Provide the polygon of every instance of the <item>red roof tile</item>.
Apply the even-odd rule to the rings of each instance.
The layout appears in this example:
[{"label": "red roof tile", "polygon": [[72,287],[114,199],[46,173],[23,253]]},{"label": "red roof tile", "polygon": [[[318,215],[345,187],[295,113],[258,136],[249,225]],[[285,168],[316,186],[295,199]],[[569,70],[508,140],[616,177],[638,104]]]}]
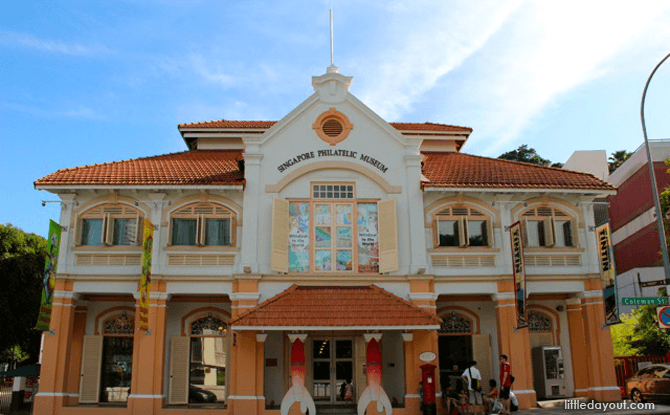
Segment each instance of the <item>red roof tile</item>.
[{"label": "red roof tile", "polygon": [[344,286],[322,287],[293,285],[286,290],[242,314],[231,322],[232,328],[243,326],[265,327],[274,326],[336,326],[412,326],[441,325],[442,319],[374,285],[368,286]]},{"label": "red roof tile", "polygon": [[63,185],[240,185],[244,184],[243,173],[239,170],[238,161],[242,159],[242,150],[194,150],[189,151],[120,161],[65,169],[56,172],[36,181],[34,186]]},{"label": "red roof tile", "polygon": [[590,174],[520,162],[471,155],[463,153],[451,153],[425,152],[424,165],[421,171],[428,181],[421,184],[425,187],[493,188],[536,188],[559,189],[581,189],[614,190],[614,187]]},{"label": "red roof tile", "polygon": [[[214,128],[237,129],[268,129],[274,125],[277,121],[247,121],[225,120],[223,119],[210,121],[179,124],[179,129],[187,129],[192,128],[197,129]],[[447,132],[464,133],[468,134],[472,132],[472,128],[435,123],[410,123],[392,122],[391,125],[401,132],[416,131]]]}]

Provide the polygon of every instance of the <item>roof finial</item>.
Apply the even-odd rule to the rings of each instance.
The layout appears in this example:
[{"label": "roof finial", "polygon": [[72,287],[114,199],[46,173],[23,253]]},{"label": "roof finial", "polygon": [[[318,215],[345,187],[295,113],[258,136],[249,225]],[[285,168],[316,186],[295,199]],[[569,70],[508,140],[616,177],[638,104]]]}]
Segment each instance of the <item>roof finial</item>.
[{"label": "roof finial", "polygon": [[333,12],[331,8],[330,10],[330,52],[331,60],[330,65],[327,69],[327,73],[338,73],[338,68],[334,66],[333,51]]}]

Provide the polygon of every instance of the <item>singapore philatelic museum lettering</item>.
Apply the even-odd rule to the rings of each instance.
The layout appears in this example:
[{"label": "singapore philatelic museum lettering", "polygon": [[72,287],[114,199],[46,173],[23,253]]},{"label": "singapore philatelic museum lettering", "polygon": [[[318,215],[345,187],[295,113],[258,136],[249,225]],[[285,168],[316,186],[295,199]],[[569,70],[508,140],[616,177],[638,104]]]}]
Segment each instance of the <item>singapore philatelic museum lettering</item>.
[{"label": "singapore philatelic museum lettering", "polygon": [[372,165],[385,173],[388,169],[386,166],[377,160],[369,156],[362,153],[358,157],[358,152],[340,149],[336,150],[330,149],[325,150],[311,151],[296,156],[288,160],[277,167],[278,171],[282,173],[290,167],[303,161],[314,158],[319,157],[336,156],[352,158],[357,158],[360,160]]}]

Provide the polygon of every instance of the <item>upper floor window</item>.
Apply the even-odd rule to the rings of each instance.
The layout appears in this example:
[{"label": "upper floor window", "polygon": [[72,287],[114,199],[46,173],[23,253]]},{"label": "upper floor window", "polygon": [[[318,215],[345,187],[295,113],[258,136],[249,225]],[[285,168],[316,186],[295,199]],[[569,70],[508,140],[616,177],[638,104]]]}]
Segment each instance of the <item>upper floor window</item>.
[{"label": "upper floor window", "polygon": [[171,215],[171,245],[184,246],[229,246],[233,245],[234,235],[234,213],[225,207],[214,203],[207,202],[203,203],[195,203],[179,209]]},{"label": "upper floor window", "polygon": [[140,211],[133,207],[121,204],[106,204],[89,210],[80,216],[80,228],[79,243],[82,245],[137,245],[141,239],[142,228],[140,225],[142,217]]},{"label": "upper floor window", "polygon": [[436,236],[435,245],[439,247],[489,246],[491,245],[491,228],[489,219],[485,214],[478,210],[470,207],[449,207],[439,212],[435,217],[435,232]]},{"label": "upper floor window", "polygon": [[521,215],[524,241],[526,246],[535,247],[567,247],[576,246],[576,223],[573,218],[563,211],[553,207],[537,207],[526,211]]}]

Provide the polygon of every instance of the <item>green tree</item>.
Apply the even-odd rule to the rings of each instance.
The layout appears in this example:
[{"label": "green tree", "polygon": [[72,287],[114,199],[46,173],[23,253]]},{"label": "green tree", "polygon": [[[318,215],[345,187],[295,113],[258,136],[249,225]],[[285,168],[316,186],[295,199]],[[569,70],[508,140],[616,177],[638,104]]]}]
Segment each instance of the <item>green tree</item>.
[{"label": "green tree", "polygon": [[498,156],[498,158],[507,160],[518,161],[535,164],[543,166],[562,167],[563,163],[556,163],[552,164],[550,160],[542,158],[533,148],[530,148],[525,144],[519,146],[516,150],[509,151]]},{"label": "green tree", "polygon": [[631,356],[640,355],[639,350],[635,347],[632,346],[633,341],[638,340],[635,333],[635,329],[638,323],[637,310],[633,310],[630,314],[623,314],[620,316],[621,320],[621,324],[614,325],[610,327],[614,352],[614,356]]},{"label": "green tree", "polygon": [[621,149],[620,151],[614,151],[608,159],[608,165],[609,173],[611,174],[629,158],[633,154]]},{"label": "green tree", "polygon": [[665,329],[661,329],[657,320],[656,311],[656,306],[642,306],[637,313],[638,321],[634,331],[634,336],[631,342],[631,346],[639,351],[639,355],[650,355],[655,356],[666,355],[670,350],[670,336]]},{"label": "green tree", "polygon": [[36,360],[39,354],[41,332],[34,329],[37,319],[41,301],[42,281],[42,276],[45,265],[45,260],[47,243],[46,239],[38,235],[24,232],[10,224],[4,225],[0,224],[0,309],[3,313],[0,326],[0,359],[22,360],[29,356],[32,360]]}]

